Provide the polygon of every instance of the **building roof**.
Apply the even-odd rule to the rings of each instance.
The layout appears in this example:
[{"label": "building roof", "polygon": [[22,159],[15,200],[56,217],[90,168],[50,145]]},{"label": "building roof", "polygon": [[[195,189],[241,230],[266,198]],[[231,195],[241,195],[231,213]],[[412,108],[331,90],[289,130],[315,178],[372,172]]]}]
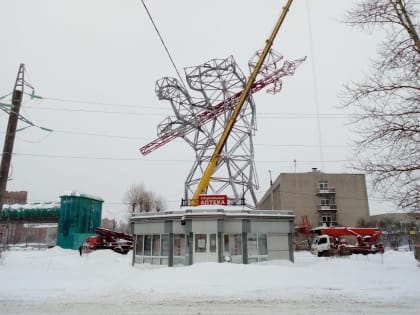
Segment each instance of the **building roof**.
[{"label": "building roof", "polygon": [[35,202],[24,204],[19,204],[3,205],[3,209],[19,210],[34,209],[47,209],[60,208],[60,202],[47,201],[45,202]]},{"label": "building roof", "polygon": [[232,209],[231,205],[225,208],[218,206],[217,208],[205,206],[201,206],[199,207],[185,207],[184,209],[173,211],[151,212],[144,212],[134,215],[130,220],[134,222],[140,220],[158,220],[163,219],[200,218],[230,217],[232,218],[236,217],[241,218],[246,217],[251,218],[278,219],[294,219],[294,215],[293,211],[285,210],[268,210]]},{"label": "building roof", "polygon": [[65,192],[64,194],[60,195],[60,199],[62,197],[68,197],[66,196],[73,197],[71,196],[85,198],[96,200],[99,201],[104,202],[104,201],[101,197],[84,193],[83,193],[76,191],[73,191],[69,192]]}]

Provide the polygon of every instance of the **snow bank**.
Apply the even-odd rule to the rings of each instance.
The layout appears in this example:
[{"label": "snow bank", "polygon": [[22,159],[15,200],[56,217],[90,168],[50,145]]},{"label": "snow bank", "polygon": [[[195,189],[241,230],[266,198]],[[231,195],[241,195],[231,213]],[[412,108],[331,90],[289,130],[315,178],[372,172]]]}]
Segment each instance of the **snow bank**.
[{"label": "snow bank", "polygon": [[147,296],[152,299],[171,299],[179,297],[240,297],[265,298],[307,296],[349,297],[359,300],[376,300],[399,301],[411,297],[420,297],[420,270],[416,265],[412,252],[403,252],[389,251],[382,255],[318,258],[306,252],[296,252],[296,262],[278,261],[247,265],[206,263],[169,268],[164,266],[146,265],[131,266],[131,254],[120,255],[108,250],[99,251],[80,257],[78,251],[61,249],[57,247],[43,251],[11,251],[3,253],[0,263],[0,277],[4,285],[0,286],[0,300],[47,301],[53,299],[74,299],[110,296]]}]

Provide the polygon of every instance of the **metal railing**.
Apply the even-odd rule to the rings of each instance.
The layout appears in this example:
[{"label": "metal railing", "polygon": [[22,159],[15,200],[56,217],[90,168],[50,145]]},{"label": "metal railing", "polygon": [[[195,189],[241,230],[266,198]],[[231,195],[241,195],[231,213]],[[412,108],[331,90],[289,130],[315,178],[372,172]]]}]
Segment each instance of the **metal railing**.
[{"label": "metal railing", "polygon": [[317,208],[318,211],[337,211],[337,205],[335,204],[331,204],[329,205],[319,205]]},{"label": "metal railing", "polygon": [[329,187],[325,188],[319,188],[317,191],[318,194],[334,194],[336,193],[336,189],[333,187]]}]

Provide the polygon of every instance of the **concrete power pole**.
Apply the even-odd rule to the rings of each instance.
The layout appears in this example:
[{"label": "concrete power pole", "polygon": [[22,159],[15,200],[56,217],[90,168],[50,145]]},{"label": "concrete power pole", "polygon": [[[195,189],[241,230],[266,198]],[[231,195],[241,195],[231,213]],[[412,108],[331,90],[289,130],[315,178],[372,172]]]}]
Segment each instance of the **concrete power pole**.
[{"label": "concrete power pole", "polygon": [[0,214],[2,212],[7,183],[9,174],[10,164],[12,156],[15,137],[19,115],[21,105],[23,96],[25,82],[24,79],[24,70],[25,72],[24,64],[20,64],[20,65],[12,96],[12,105],[9,117],[5,138],[2,157],[0,167]]}]

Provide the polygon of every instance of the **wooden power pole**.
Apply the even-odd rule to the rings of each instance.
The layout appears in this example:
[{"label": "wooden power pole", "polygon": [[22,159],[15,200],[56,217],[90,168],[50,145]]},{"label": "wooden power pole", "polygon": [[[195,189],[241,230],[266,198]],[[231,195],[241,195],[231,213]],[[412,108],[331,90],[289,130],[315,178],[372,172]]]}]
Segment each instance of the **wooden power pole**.
[{"label": "wooden power pole", "polygon": [[20,64],[20,65],[13,92],[12,97],[12,104],[9,116],[3,149],[3,152],[0,167],[0,215],[2,211],[8,178],[14,143],[18,120],[19,120],[19,114],[23,96],[25,82],[24,79],[24,70],[25,72],[24,64]]}]

